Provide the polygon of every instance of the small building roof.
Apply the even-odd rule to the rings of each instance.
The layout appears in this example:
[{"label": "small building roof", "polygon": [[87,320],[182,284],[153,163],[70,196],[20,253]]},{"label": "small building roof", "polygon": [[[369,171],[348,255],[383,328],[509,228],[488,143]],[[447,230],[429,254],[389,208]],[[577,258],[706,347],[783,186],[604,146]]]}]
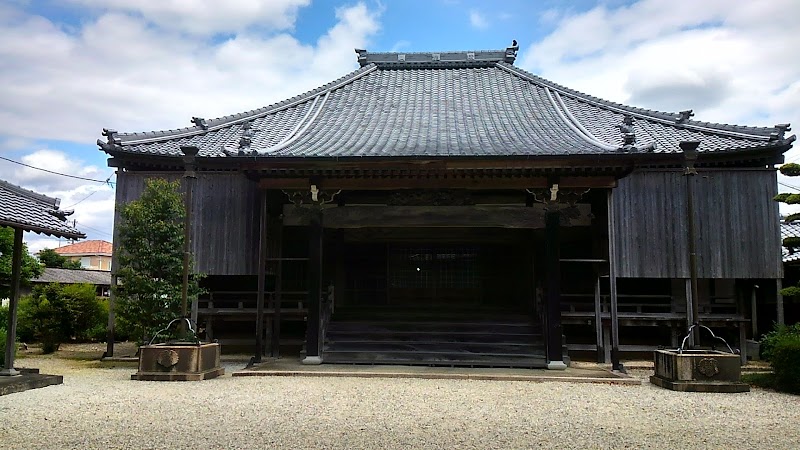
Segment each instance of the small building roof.
[{"label": "small building roof", "polygon": [[4,181],[0,180],[0,226],[6,226],[48,235],[73,239],[84,238],[85,234],[68,224],[66,217],[72,214],[72,211],[59,210],[60,199],[45,196]]},{"label": "small building roof", "polygon": [[83,241],[53,249],[57,253],[63,256],[87,256],[92,255],[111,256],[113,251],[113,247],[112,243],[102,240],[86,240]]},{"label": "small building roof", "polygon": [[[781,222],[780,226],[781,240],[782,240],[788,237],[800,237],[800,222],[795,222],[787,223]],[[782,246],[782,257],[784,263],[791,262],[800,261],[800,249],[789,248]]]},{"label": "small building roof", "polygon": [[113,156],[134,155],[182,157],[181,146],[198,146],[200,158],[360,158],[401,157],[523,157],[581,155],[593,156],[622,153],[680,153],[680,141],[701,141],[698,152],[716,153],[768,149],[788,149],[796,136],[784,136],[790,126],[754,127],[693,121],[691,111],[672,113],[643,109],[610,102],[559,85],[513,66],[518,48],[510,46],[507,50],[416,53],[373,53],[356,49],[361,69],[311,91],[264,108],[215,119],[192,118],[195,126],[174,130],[128,133],[103,130],[108,142],[97,141],[102,150]]},{"label": "small building roof", "polygon": [[72,284],[87,283],[95,285],[111,285],[111,272],[107,271],[72,269],[52,268],[45,268],[41,276],[31,280],[32,283],[53,283]]}]

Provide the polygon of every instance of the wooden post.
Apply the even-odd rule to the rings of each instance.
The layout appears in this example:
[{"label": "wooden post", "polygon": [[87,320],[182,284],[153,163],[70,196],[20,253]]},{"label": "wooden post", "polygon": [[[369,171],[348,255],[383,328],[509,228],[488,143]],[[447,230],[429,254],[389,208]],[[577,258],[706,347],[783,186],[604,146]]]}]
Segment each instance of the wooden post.
[{"label": "wooden post", "polygon": [[266,267],[267,241],[267,193],[264,189],[260,195],[259,243],[258,258],[256,323],[255,321],[256,347],[253,362],[257,363],[261,362],[264,351],[264,307],[265,289]]},{"label": "wooden post", "polygon": [[547,272],[546,321],[547,369],[566,369],[563,357],[563,350],[560,302],[560,244],[559,236],[560,220],[560,213],[556,211],[547,211],[546,216],[546,230],[545,247]]},{"label": "wooden post", "polygon": [[758,325],[757,302],[757,298],[756,285],[753,285],[751,292],[751,318],[752,336],[754,340],[758,338]]},{"label": "wooden post", "polygon": [[596,280],[594,296],[595,312],[595,317],[596,339],[597,344],[596,348],[597,354],[597,361],[601,363],[605,363],[605,354],[603,338],[602,315],[601,295],[600,284],[601,281],[598,273]]},{"label": "wooden post", "polygon": [[611,361],[613,370],[625,371],[620,361],[619,348],[619,333],[618,310],[617,286],[616,249],[616,226],[614,218],[613,203],[613,191],[609,190],[607,196],[608,221],[609,233],[609,272],[610,294],[611,345]]},{"label": "wooden post", "polygon": [[113,357],[114,353],[115,335],[115,289],[117,285],[116,266],[115,262],[116,258],[112,256],[111,284],[109,294],[108,306],[107,339],[106,350],[103,357]]},{"label": "wooden post", "polygon": [[280,355],[281,314],[282,306],[282,280],[283,262],[282,258],[283,244],[282,240],[283,228],[283,223],[279,216],[276,221],[276,227],[274,231],[275,234],[274,239],[276,251],[276,255],[277,263],[275,267],[274,294],[273,298],[274,306],[274,310],[271,343],[271,356],[278,359]]},{"label": "wooden post", "polygon": [[8,315],[8,323],[6,341],[4,366],[0,372],[0,376],[10,376],[19,375],[18,371],[14,369],[14,361],[16,341],[16,321],[17,311],[20,294],[21,263],[22,259],[23,235],[23,230],[20,228],[15,228],[13,253],[12,254],[12,265],[11,294]]},{"label": "wooden post", "polygon": [[[199,153],[199,148],[195,146],[181,146],[180,149],[184,153],[185,173],[184,172],[185,186],[184,205],[185,209],[184,226],[183,264],[182,283],[181,312],[181,318],[188,319],[188,291],[189,269],[191,257],[191,231],[194,181],[196,177],[195,170],[195,156]],[[187,323],[183,320],[180,323],[179,335],[181,339],[186,339],[187,335]]]},{"label": "wooden post", "polygon": [[321,290],[322,264],[322,210],[318,205],[310,214],[309,233],[309,265],[307,329],[306,338],[306,356],[302,364],[320,364],[322,361],[320,351]]},{"label": "wooden post", "polygon": [[[697,149],[700,143],[699,141],[683,141],[678,144],[684,155],[684,176],[686,180],[686,189],[687,207],[686,212],[689,267],[691,298],[691,313],[692,325],[699,324],[699,306],[698,283],[698,274],[696,248],[696,232],[694,204],[694,185],[697,172],[694,166],[697,159]],[[693,332],[689,339],[693,346],[699,346],[699,329],[695,328],[695,332]]]},{"label": "wooden post", "polygon": [[336,238],[336,253],[335,257],[336,263],[335,272],[334,299],[335,305],[345,305],[346,303],[345,297],[346,281],[347,280],[346,273],[345,260],[344,256],[345,254],[344,229],[338,229],[335,234]]},{"label": "wooden post", "polygon": [[776,303],[777,325],[781,326],[785,325],[784,308],[784,304],[783,297],[780,292],[782,289],[782,279],[778,278],[776,281],[777,292]]}]

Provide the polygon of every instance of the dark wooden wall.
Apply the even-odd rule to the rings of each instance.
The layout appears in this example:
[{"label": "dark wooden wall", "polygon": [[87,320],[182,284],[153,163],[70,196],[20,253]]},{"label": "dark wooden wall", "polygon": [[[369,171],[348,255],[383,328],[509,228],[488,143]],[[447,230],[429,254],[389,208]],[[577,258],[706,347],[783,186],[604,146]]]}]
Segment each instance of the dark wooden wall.
[{"label": "dark wooden wall", "polygon": [[[698,278],[782,278],[781,249],[778,204],[771,199],[777,192],[776,171],[765,169],[761,170],[701,170],[693,177]],[[615,242],[618,257],[615,263],[619,277],[670,278],[689,278],[686,178],[681,171],[638,171],[619,181],[612,194],[612,212],[616,223]]]},{"label": "dark wooden wall", "polygon": [[[259,218],[259,207],[257,183],[249,180],[241,174],[233,172],[199,172],[195,183],[193,200],[192,249],[196,264],[197,271],[210,275],[248,275],[257,273],[257,266]],[[117,180],[115,224],[119,223],[119,206],[139,198],[144,189],[144,183],[147,178],[159,177],[173,181],[182,178],[182,172],[119,172]]]}]

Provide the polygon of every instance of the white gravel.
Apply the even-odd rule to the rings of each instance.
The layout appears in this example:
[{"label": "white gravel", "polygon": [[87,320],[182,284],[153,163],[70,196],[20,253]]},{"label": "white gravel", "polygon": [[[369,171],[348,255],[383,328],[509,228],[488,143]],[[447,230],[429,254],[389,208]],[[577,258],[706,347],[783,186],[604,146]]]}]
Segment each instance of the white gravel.
[{"label": "white gravel", "polygon": [[303,448],[382,449],[405,448],[718,448],[800,449],[800,397],[760,390],[742,394],[704,394],[671,392],[645,383],[641,386],[615,386],[591,384],[389,379],[258,377],[230,377],[229,372],[242,368],[239,363],[227,365],[225,377],[196,383],[173,383],[129,381],[133,368],[87,368],[88,363],[32,358],[20,360],[18,366],[39,367],[45,372],[64,374],[65,384],[0,397],[0,448],[17,449],[154,448],[229,449]]}]

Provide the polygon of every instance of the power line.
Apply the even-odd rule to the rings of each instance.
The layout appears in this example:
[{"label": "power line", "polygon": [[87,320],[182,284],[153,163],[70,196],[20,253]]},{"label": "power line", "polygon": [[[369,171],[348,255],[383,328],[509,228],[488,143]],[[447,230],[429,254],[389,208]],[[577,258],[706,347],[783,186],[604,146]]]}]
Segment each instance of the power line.
[{"label": "power line", "polygon": [[[99,191],[95,190],[88,194],[88,195],[77,202],[68,206],[63,207],[63,209],[70,208],[79,204],[86,200],[97,192]],[[105,182],[110,184],[110,179],[113,174],[107,178]]]},{"label": "power line", "polygon": [[100,180],[83,177],[74,175],[66,174],[45,169],[37,167],[24,163],[8,158],[0,156],[0,159],[16,164],[27,167],[33,169],[38,170],[56,175],[77,179],[94,182],[106,184],[110,186],[115,183],[109,182],[113,174],[105,180]]},{"label": "power line", "polygon": [[800,187],[787,184],[779,181],[778,184],[788,188],[800,190]]},{"label": "power line", "polygon": [[[109,233],[105,231],[94,228],[84,225],[80,225],[81,228],[83,228],[97,232],[103,234],[107,236],[111,236],[113,239],[113,234]],[[73,226],[77,228],[79,222],[75,221]]]}]

